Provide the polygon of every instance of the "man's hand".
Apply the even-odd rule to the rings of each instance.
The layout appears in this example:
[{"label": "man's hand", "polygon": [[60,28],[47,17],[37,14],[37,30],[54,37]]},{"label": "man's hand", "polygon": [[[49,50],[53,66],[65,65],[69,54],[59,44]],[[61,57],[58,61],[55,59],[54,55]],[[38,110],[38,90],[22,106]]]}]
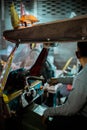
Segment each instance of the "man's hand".
[{"label": "man's hand", "polygon": [[47,82],[51,85],[54,85],[58,83],[58,78],[52,78]]},{"label": "man's hand", "polygon": [[42,119],[42,123],[45,127],[46,126],[48,125],[46,123],[47,119],[43,114]]},{"label": "man's hand", "polygon": [[46,118],[43,114],[42,119],[42,124],[47,130],[52,122],[53,118],[54,117],[50,117]]}]

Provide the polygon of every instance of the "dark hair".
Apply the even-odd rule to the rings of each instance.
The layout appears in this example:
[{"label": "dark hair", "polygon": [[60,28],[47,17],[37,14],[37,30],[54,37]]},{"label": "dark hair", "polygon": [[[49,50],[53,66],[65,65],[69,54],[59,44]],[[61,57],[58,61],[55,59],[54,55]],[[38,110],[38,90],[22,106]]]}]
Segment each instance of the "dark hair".
[{"label": "dark hair", "polygon": [[81,41],[83,42],[79,42],[78,41],[77,46],[79,50],[79,53],[81,57],[87,57],[87,42],[85,42]]}]

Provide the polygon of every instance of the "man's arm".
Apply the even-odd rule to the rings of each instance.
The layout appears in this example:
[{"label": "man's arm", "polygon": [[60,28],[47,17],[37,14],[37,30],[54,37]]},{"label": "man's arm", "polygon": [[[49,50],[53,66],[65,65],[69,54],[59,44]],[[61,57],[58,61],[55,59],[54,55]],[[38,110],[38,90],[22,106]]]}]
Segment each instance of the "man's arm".
[{"label": "man's arm", "polygon": [[71,76],[62,76],[64,77],[52,78],[47,82],[51,85],[54,85],[58,83],[68,84],[72,84],[74,76],[73,78],[73,76],[69,77]]}]

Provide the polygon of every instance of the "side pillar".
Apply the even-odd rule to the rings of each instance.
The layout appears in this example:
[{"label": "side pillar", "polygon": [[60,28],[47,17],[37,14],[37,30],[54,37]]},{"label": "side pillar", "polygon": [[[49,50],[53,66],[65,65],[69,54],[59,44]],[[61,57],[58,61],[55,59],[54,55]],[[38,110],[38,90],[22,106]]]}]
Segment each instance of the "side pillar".
[{"label": "side pillar", "polygon": [[6,47],[6,42],[3,38],[3,32],[5,29],[5,14],[4,9],[5,11],[4,4],[4,0],[1,0],[1,26],[0,39],[0,49],[5,49]]}]

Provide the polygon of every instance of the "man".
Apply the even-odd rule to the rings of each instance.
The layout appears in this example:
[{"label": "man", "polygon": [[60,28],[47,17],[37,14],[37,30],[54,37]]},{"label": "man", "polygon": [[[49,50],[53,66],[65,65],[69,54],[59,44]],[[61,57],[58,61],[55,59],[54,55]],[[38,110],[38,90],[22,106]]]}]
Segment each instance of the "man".
[{"label": "man", "polygon": [[43,124],[46,120],[47,122],[48,117],[52,117],[54,119],[50,122],[52,123],[48,123],[47,128],[47,129],[54,128],[52,129],[57,128],[55,129],[60,128],[65,128],[65,127],[70,129],[70,127],[73,128],[80,128],[81,126],[84,127],[86,126],[87,118],[87,42],[78,42],[77,44],[77,48],[76,55],[80,62],[83,68],[76,76],[73,81],[73,88],[71,92],[68,97],[67,101],[64,104],[60,105],[61,106],[47,108],[44,112],[42,120]]}]

